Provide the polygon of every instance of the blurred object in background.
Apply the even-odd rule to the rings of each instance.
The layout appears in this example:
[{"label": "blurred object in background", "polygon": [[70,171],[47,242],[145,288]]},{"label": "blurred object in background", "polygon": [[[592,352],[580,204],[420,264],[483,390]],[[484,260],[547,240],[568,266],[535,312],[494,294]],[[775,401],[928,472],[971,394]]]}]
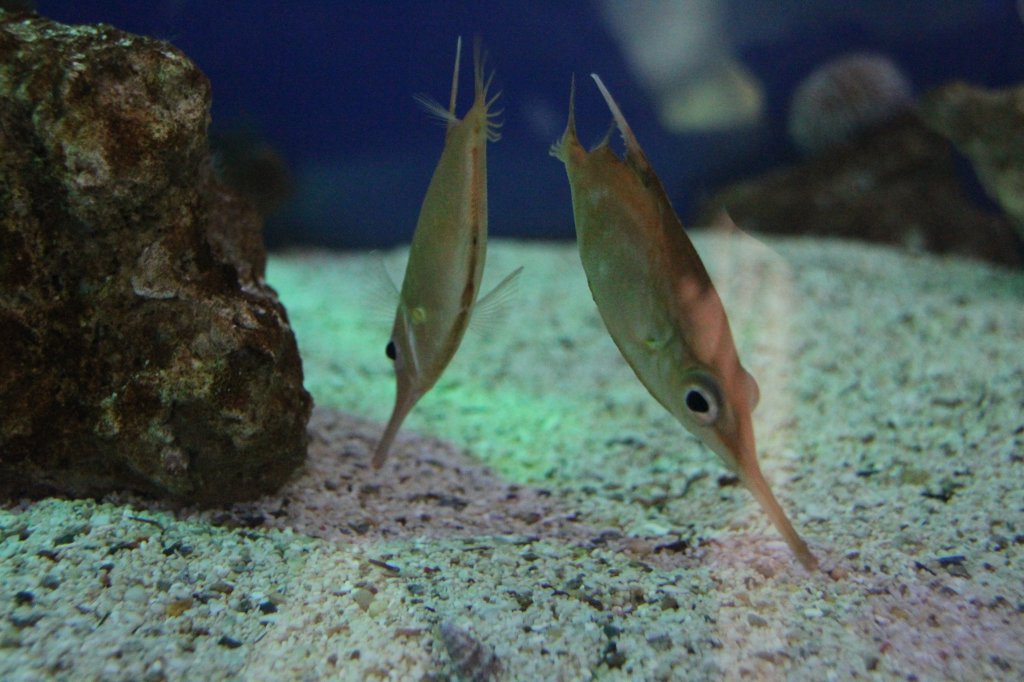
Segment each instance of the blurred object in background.
[{"label": "blurred object in background", "polygon": [[[39,12],[68,23],[104,23],[170,41],[198,63],[214,85],[212,122],[249,121],[288,162],[293,191],[285,206],[266,219],[267,246],[310,245],[353,249],[378,248],[408,242],[442,137],[411,100],[420,91],[444,100],[451,40],[480,34],[489,52],[505,107],[503,138],[489,156],[490,234],[503,237],[571,239],[573,230],[562,170],[544,156],[564,125],[568,80],[598,71],[613,88],[636,130],[643,130],[650,158],[685,223],[692,222],[702,201],[722,187],[799,161],[800,155],[787,132],[791,101],[800,82],[822,65],[847,53],[888,55],[920,93],[956,79],[991,88],[1024,81],[1024,31],[1019,0],[809,2],[802,0],[589,0],[585,2],[380,2],[376,0],[293,3],[259,0],[243,3],[160,0],[127,3],[111,0],[35,0]],[[606,125],[608,113],[598,99],[581,95],[576,106],[582,130]],[[978,186],[971,199],[989,201]]]},{"label": "blurred object in background", "polygon": [[219,178],[231,189],[252,202],[259,212],[266,218],[282,207],[292,194],[292,179],[286,162],[281,154],[251,125],[244,124],[234,128],[211,132],[210,144],[211,150],[211,162]]},{"label": "blurred object in background", "polygon": [[793,142],[804,155],[811,156],[852,141],[859,135],[892,120],[909,111],[913,104],[912,86],[898,67],[888,58],[879,54],[860,53],[841,56],[820,66],[801,82],[793,96],[788,116],[788,131]]},{"label": "blurred object in background", "polygon": [[844,146],[826,150],[799,165],[777,169],[750,180],[729,186],[712,196],[703,207],[698,222],[710,223],[719,212],[726,209],[742,229],[764,234],[792,234],[873,241],[920,251],[968,256],[1015,267],[1022,263],[1021,245],[1010,220],[1001,215],[988,213],[973,204],[960,183],[949,142],[925,127],[913,113],[860,135]]},{"label": "blurred object in background", "polygon": [[990,90],[961,83],[952,83],[929,94],[921,103],[921,115],[928,126],[948,139],[970,160],[980,182],[987,192],[1015,222],[1019,234],[1024,240],[1024,85],[1002,90]]},{"label": "blurred object in background", "polygon": [[639,3],[628,0],[601,0],[600,8],[609,32],[617,39],[633,75],[656,103],[661,124],[668,130],[678,132],[726,130],[755,123],[763,111],[763,93],[756,77],[733,56],[728,32],[723,25],[728,13],[726,4],[715,0],[692,0],[684,3],[658,0]]}]

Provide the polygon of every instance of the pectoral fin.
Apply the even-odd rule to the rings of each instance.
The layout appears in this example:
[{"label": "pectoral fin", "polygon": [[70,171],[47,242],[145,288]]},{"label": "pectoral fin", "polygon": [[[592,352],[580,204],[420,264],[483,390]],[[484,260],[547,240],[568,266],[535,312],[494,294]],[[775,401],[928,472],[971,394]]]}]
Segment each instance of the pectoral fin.
[{"label": "pectoral fin", "polygon": [[386,261],[381,253],[376,250],[370,254],[373,258],[373,264],[361,286],[361,292],[366,302],[367,309],[371,312],[371,316],[374,321],[393,321],[395,311],[400,301],[400,291],[398,286],[388,270]]},{"label": "pectoral fin", "polygon": [[504,317],[517,291],[519,278],[523,270],[522,265],[511,272],[486,294],[477,300],[474,306],[469,325],[470,329],[477,331],[491,326]]}]

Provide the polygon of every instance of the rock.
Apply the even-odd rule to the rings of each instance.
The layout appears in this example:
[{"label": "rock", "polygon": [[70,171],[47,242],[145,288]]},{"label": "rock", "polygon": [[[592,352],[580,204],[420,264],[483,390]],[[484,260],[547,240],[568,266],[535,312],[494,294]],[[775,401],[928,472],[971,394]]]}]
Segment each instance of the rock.
[{"label": "rock", "polygon": [[289,199],[293,190],[293,183],[288,166],[283,156],[251,126],[243,125],[211,135],[211,149],[215,167],[221,180],[233,191],[249,200],[263,216],[268,216],[279,210]]},{"label": "rock", "polygon": [[850,53],[824,63],[813,71],[798,85],[792,98],[787,121],[788,131],[795,146],[808,156],[848,143],[863,133],[905,114],[913,108],[912,87],[909,80],[892,60],[882,54],[866,53]]},{"label": "rock", "polygon": [[928,94],[921,103],[921,116],[928,126],[954,143],[958,150],[969,158],[980,181],[988,193],[1015,221],[1018,232],[1024,239],[1024,85],[998,91],[990,90],[961,83],[952,83]]},{"label": "rock", "polygon": [[207,79],[179,50],[164,42],[136,36],[105,26],[64,26],[33,14],[0,12],[0,494],[59,492],[83,496],[128,488],[181,501],[211,504],[252,497],[276,488],[304,458],[311,399],[302,386],[302,366],[285,311],[264,279],[265,254],[257,211],[219,185],[210,169],[206,132],[211,94]]},{"label": "rock", "polygon": [[703,205],[697,223],[709,224],[724,208],[742,229],[769,234],[797,234],[873,241],[944,254],[960,254],[1007,265],[1021,265],[1021,244],[1008,218],[984,212],[972,204],[960,184],[948,141],[928,129],[912,113],[870,130],[842,146],[828,149],[796,166],[779,169],[719,191]]}]

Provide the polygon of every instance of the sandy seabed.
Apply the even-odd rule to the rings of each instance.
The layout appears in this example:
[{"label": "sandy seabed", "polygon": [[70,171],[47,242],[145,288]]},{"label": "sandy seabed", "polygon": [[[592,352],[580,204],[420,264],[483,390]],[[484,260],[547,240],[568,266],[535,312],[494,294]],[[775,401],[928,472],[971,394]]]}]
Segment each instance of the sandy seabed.
[{"label": "sandy seabed", "polygon": [[[307,386],[316,399],[309,462],[275,496],[221,510],[175,509],[125,493],[100,500],[20,501],[0,509],[0,680],[450,680],[667,680],[1022,679],[1024,667],[1024,275],[974,263],[847,243],[773,238],[771,249],[701,233],[695,240],[723,294],[744,363],[760,381],[762,398],[755,417],[761,464],[779,499],[821,562],[821,573],[804,572],[737,479],[645,393],[601,326],[572,244],[493,243],[487,277],[495,281],[521,263],[527,269],[505,311],[469,334],[447,374],[411,415],[384,470],[369,469],[369,455],[393,401],[393,379],[384,351],[391,313],[378,302],[381,256],[300,253],[271,257],[268,278],[287,306],[304,359]],[[382,259],[400,277],[403,253]]]}]

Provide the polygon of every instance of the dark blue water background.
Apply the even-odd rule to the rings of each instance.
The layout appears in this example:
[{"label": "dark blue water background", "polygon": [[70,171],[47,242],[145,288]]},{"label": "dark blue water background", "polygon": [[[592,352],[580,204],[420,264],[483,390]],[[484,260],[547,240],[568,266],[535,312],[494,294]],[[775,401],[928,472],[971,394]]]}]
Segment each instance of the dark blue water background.
[{"label": "dark blue water background", "polygon": [[[290,168],[297,188],[290,202],[267,222],[267,238],[272,245],[303,243],[362,249],[409,240],[422,196],[441,148],[443,131],[413,103],[412,94],[425,93],[447,103],[456,36],[481,36],[490,55],[504,109],[503,139],[490,150],[490,222],[492,234],[533,238],[572,238],[568,187],[561,164],[546,154],[564,125],[570,76],[576,72],[581,88],[576,107],[583,141],[598,141],[607,129],[609,113],[586,74],[598,71],[614,93],[686,221],[700,199],[722,184],[797,159],[785,132],[785,113],[795,85],[815,66],[846,51],[868,50],[886,53],[905,70],[919,92],[957,78],[991,87],[1024,81],[1024,31],[1014,0],[907,0],[896,26],[888,2],[826,3],[804,21],[799,0],[727,1],[735,53],[764,87],[766,110],[762,123],[738,132],[674,135],[660,128],[653,103],[631,74],[597,7],[588,2],[320,1],[249,0],[245,2],[198,0],[138,1],[88,0],[39,0],[39,12],[68,23],[106,22],[129,31],[169,40],[195,60],[212,81],[214,130],[252,129],[278,149]],[[464,56],[461,114],[469,105],[468,50]]]}]

